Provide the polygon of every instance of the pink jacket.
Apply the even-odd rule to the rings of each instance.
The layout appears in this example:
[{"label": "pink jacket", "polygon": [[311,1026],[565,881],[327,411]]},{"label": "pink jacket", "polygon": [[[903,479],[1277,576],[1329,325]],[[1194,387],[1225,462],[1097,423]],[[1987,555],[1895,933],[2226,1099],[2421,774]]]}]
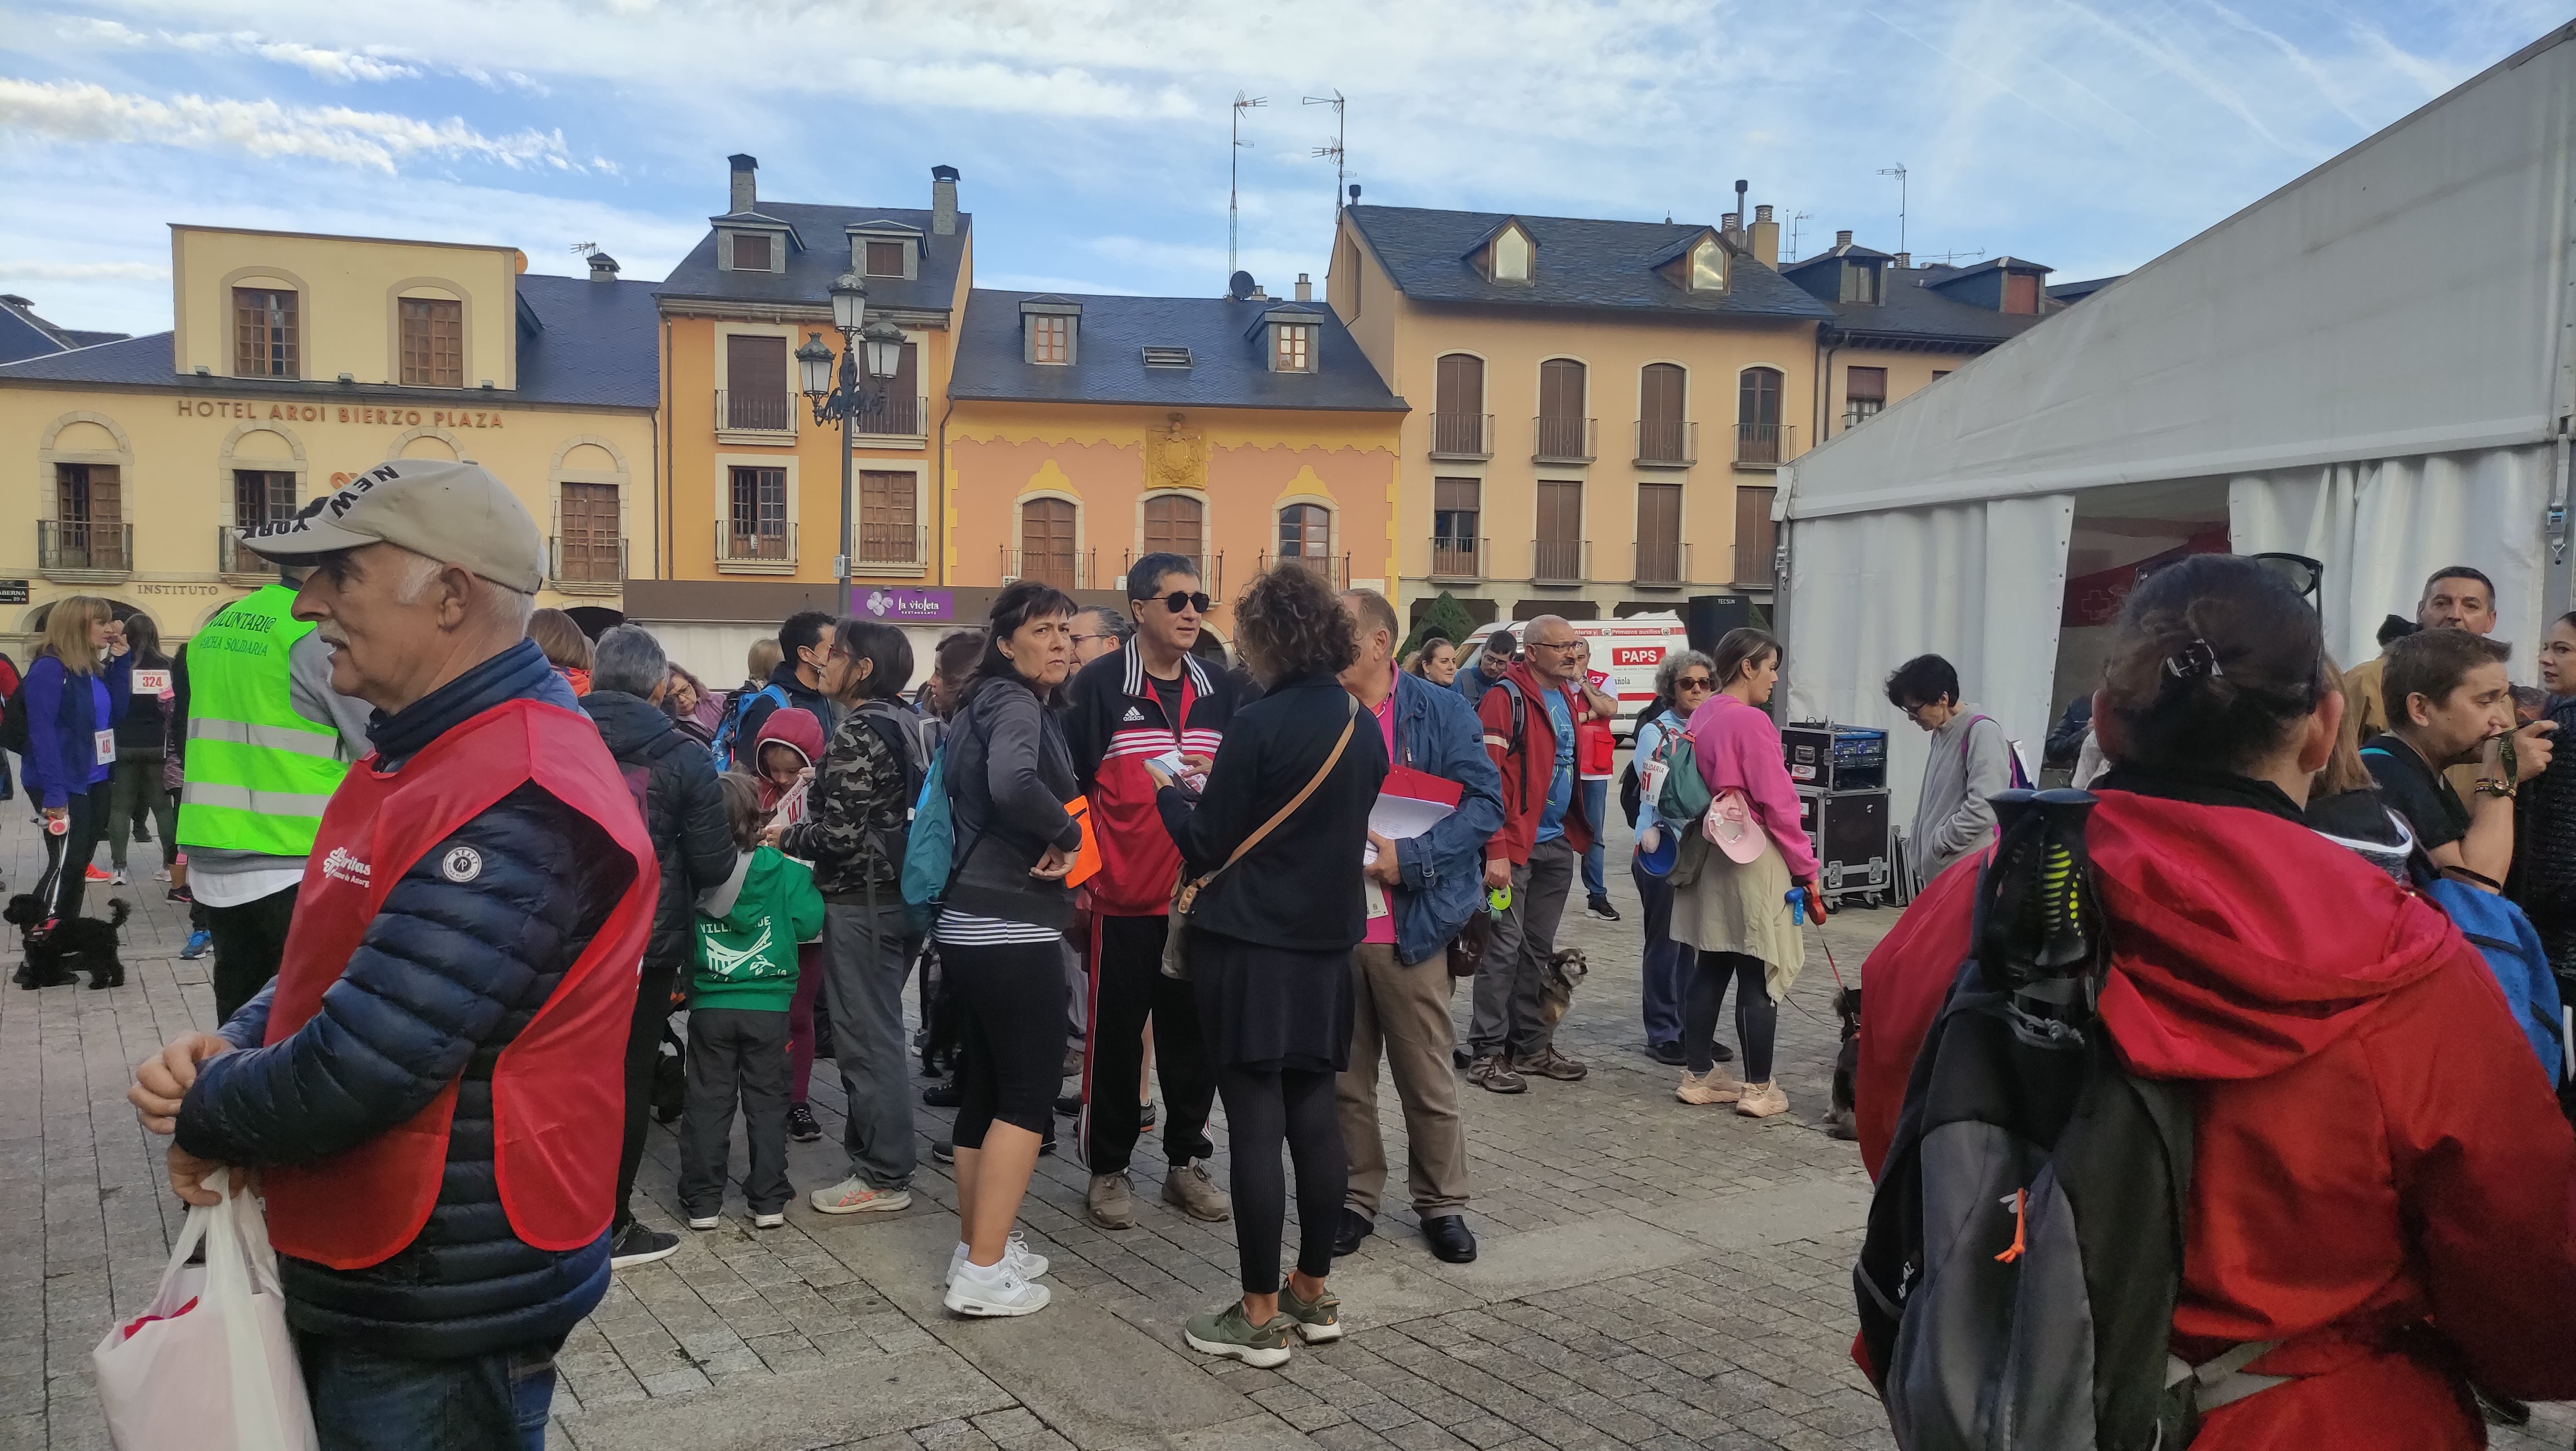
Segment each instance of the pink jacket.
[{"label": "pink jacket", "polygon": [[1785,767],[1783,747],[1778,731],[1767,714],[1722,691],[1695,710],[1688,727],[1699,771],[1713,794],[1739,788],[1747,795],[1754,813],[1778,847],[1794,880],[1804,881],[1816,875],[1820,867],[1800,822],[1800,808],[1794,784]]}]

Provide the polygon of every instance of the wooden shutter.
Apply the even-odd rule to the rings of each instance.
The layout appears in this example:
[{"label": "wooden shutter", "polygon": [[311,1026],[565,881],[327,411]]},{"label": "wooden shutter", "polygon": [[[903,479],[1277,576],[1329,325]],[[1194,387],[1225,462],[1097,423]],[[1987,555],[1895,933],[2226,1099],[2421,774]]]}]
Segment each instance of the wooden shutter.
[{"label": "wooden shutter", "polygon": [[1145,552],[1170,552],[1190,559],[1198,565],[1204,546],[1204,505],[1198,498],[1184,495],[1168,494],[1148,499],[1144,503],[1142,544]]},{"label": "wooden shutter", "polygon": [[772,238],[765,234],[737,233],[733,241],[733,269],[737,271],[772,271],[771,251]]},{"label": "wooden shutter", "polygon": [[919,345],[908,341],[902,345],[897,373],[889,385],[889,409],[892,415],[887,432],[908,436],[924,433],[923,404],[919,367]]},{"label": "wooden shutter", "polygon": [[860,528],[859,557],[861,561],[881,563],[918,563],[918,476],[908,471],[863,470],[859,475]]},{"label": "wooden shutter", "polygon": [[1433,574],[1447,577],[1473,577],[1481,575],[1481,480],[1463,477],[1442,477],[1434,479],[1433,550]]},{"label": "wooden shutter", "polygon": [[462,332],[462,304],[453,300],[399,299],[401,383],[412,386],[463,387]]},{"label": "wooden shutter", "polygon": [[786,339],[770,336],[736,334],[727,336],[727,425],[733,428],[784,431],[793,427],[788,381]]},{"label": "wooden shutter", "polygon": [[1770,514],[1776,489],[1770,487],[1737,486],[1736,493],[1734,556],[1734,578],[1736,582],[1764,586],[1772,585],[1776,526]]},{"label": "wooden shutter", "polygon": [[2040,278],[2034,274],[2007,273],[2005,282],[2003,311],[2010,314],[2035,314],[2039,312]]},{"label": "wooden shutter", "polygon": [[1847,369],[1846,399],[1853,401],[1862,400],[1884,402],[1887,395],[1887,369],[1883,367],[1870,367],[1852,366]]},{"label": "wooden shutter", "polygon": [[619,540],[620,516],[617,486],[603,483],[563,483],[559,501],[560,544],[559,577],[569,582],[614,583],[620,578]]},{"label": "wooden shutter", "polygon": [[1582,578],[1582,482],[1569,480],[1539,480],[1537,486],[1533,560],[1533,577],[1542,579],[1559,580]]},{"label": "wooden shutter", "polygon": [[1485,384],[1485,366],[1482,359],[1466,354],[1449,354],[1438,358],[1436,366],[1435,409],[1442,414],[1482,414]]},{"label": "wooden shutter", "polygon": [[1540,414],[1546,418],[1571,420],[1585,417],[1586,393],[1586,368],[1580,361],[1559,358],[1542,362]]},{"label": "wooden shutter", "polygon": [[903,277],[905,270],[904,243],[899,241],[886,241],[870,240],[864,244],[865,275],[879,277]]},{"label": "wooden shutter", "polygon": [[1020,572],[1022,577],[1039,579],[1060,589],[1076,588],[1075,507],[1070,501],[1055,499],[1035,499],[1024,502],[1021,512],[1022,559]]},{"label": "wooden shutter", "polygon": [[1681,580],[1681,485],[1668,483],[1640,483],[1637,490],[1636,577],[1639,583],[1675,583]]},{"label": "wooden shutter", "polygon": [[1685,372],[1680,366],[1667,363],[1648,364],[1641,373],[1640,417],[1651,424],[1673,425],[1683,421],[1685,408]]}]

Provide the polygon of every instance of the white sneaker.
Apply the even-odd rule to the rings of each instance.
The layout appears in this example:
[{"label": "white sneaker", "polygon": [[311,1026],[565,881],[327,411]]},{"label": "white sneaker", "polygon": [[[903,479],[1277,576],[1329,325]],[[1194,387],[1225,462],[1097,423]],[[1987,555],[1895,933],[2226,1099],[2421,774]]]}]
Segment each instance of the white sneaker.
[{"label": "white sneaker", "polygon": [[[1007,1240],[1003,1262],[1015,1270],[1023,1279],[1034,1280],[1048,1273],[1050,1266],[1049,1258],[1028,1249],[1024,1232],[1014,1230]],[[963,1248],[954,1248],[942,1282],[944,1286],[954,1285],[967,1261]]]},{"label": "white sneaker", "polygon": [[755,1229],[772,1229],[781,1227],[784,1223],[783,1212],[760,1213],[754,1216],[753,1222]]},{"label": "white sneaker", "polygon": [[112,885],[119,886],[128,885],[127,873],[125,869],[119,868],[112,873]]},{"label": "white sneaker", "polygon": [[909,1207],[912,1197],[908,1190],[889,1191],[877,1190],[854,1176],[827,1188],[815,1190],[810,1197],[812,1208],[821,1213],[839,1215],[875,1212],[897,1212]]},{"label": "white sneaker", "polygon": [[169,883],[172,879],[171,871],[167,868],[155,870],[153,880],[158,883]]},{"label": "white sneaker", "polygon": [[991,1268],[965,1264],[943,1298],[947,1309],[963,1316],[981,1318],[1025,1316],[1044,1308],[1052,1299],[1048,1288],[1024,1278],[1007,1255]]},{"label": "white sneaker", "polygon": [[720,1217],[713,1215],[707,1216],[694,1216],[688,1219],[688,1227],[694,1231],[711,1231],[720,1227]]}]

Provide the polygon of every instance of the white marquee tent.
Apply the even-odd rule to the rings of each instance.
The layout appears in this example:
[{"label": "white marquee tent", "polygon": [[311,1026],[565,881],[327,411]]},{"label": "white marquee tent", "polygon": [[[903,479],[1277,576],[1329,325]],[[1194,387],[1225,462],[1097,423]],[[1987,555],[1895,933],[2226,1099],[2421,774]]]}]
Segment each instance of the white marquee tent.
[{"label": "white marquee tent", "polygon": [[2092,686],[2105,628],[2073,629],[2068,578],[2121,567],[2199,531],[2221,528],[2236,552],[2290,551],[2324,562],[2320,599],[2331,648],[2345,664],[2372,657],[2381,618],[2411,612],[2427,573],[2446,564],[2471,563],[2494,577],[2520,680],[2545,620],[2570,607],[2556,510],[2567,498],[2567,418],[2575,406],[2570,207],[2575,200],[2576,26],[2568,26],[1788,468],[1776,505],[1785,538],[1789,717],[1889,727],[1896,819],[1910,816],[1924,742],[1881,696],[1883,676],[1913,654],[1939,651],[1959,666],[1966,692],[2035,756],[2056,707]]}]

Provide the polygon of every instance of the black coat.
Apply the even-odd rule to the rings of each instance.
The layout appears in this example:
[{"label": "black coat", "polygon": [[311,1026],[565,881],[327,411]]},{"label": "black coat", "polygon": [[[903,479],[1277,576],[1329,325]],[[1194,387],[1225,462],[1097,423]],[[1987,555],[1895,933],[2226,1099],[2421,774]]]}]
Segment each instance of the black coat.
[{"label": "black coat", "polygon": [[1298,809],[1202,892],[1190,920],[1202,930],[1251,943],[1300,951],[1338,951],[1359,944],[1367,930],[1361,866],[1369,816],[1388,770],[1383,734],[1370,711],[1352,712],[1353,698],[1332,675],[1311,675],[1280,682],[1258,700],[1235,711],[1201,795],[1195,801],[1179,786],[1162,788],[1157,803],[1193,877],[1219,867],[1239,844],[1296,796],[1321,767],[1347,722],[1354,723],[1350,739],[1328,777]]},{"label": "black coat", "polygon": [[595,688],[580,700],[633,791],[638,787],[647,830],[660,866],[661,884],[645,958],[656,965],[685,965],[692,954],[696,895],[730,877],[738,855],[708,749],[678,729],[658,707],[629,693]]}]

